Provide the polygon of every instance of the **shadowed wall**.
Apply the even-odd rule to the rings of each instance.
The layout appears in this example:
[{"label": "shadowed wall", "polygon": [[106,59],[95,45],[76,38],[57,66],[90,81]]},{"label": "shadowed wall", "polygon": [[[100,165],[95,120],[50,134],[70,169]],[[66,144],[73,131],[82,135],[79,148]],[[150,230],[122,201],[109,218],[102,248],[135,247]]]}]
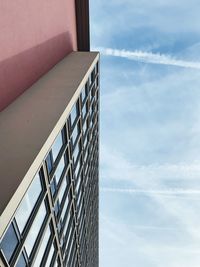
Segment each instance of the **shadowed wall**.
[{"label": "shadowed wall", "polygon": [[2,0],[0,3],[0,86],[0,111],[2,110],[36,81],[45,73],[69,53],[77,50],[76,28],[75,5],[74,0],[14,0]]}]

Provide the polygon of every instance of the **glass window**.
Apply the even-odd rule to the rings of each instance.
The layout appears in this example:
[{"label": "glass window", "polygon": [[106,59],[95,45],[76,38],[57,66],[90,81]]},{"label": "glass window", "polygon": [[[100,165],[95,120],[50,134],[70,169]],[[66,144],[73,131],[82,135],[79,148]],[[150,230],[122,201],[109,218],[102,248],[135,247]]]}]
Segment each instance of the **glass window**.
[{"label": "glass window", "polygon": [[55,205],[55,210],[54,208],[56,216],[58,216],[58,215],[60,208],[59,200],[58,200]]},{"label": "glass window", "polygon": [[84,119],[85,117],[87,112],[86,103],[85,103],[82,109],[82,115]]},{"label": "glass window", "polygon": [[83,145],[85,151],[88,141],[88,137],[87,139],[88,135],[87,135],[84,140],[84,144]]},{"label": "glass window", "polygon": [[88,161],[87,160],[88,154],[88,150],[86,150],[84,157],[84,162]]},{"label": "glass window", "polygon": [[37,201],[42,190],[42,188],[39,174],[36,174],[28,190],[23,198],[21,203],[16,212],[15,217],[20,233],[22,233],[24,228],[31,213]]},{"label": "glass window", "polygon": [[26,267],[27,265],[23,254],[23,252],[20,256],[18,261],[15,267]]},{"label": "glass window", "polygon": [[95,67],[95,72],[97,75],[98,72],[98,61]]},{"label": "glass window", "polygon": [[75,242],[73,237],[74,235],[74,231],[71,233],[72,237],[70,237],[70,244],[68,246],[70,247],[66,249],[68,249],[67,259],[68,257],[68,260],[71,254],[71,251],[72,249],[74,241]]},{"label": "glass window", "polygon": [[57,263],[59,267],[61,265],[60,260],[60,258],[58,256]]},{"label": "glass window", "polygon": [[82,90],[81,95],[82,101],[83,103],[86,97],[86,88],[85,86]]},{"label": "glass window", "polygon": [[32,266],[35,267],[39,267],[43,257],[45,251],[50,237],[51,231],[50,233],[50,228],[49,225],[45,231],[43,238],[41,242],[41,245],[39,247],[38,254],[37,252],[36,258]]},{"label": "glass window", "polygon": [[46,262],[45,267],[49,267],[51,263],[54,252],[55,249],[54,248],[53,242],[50,249],[50,250],[48,254],[48,257]]},{"label": "glass window", "polygon": [[86,120],[83,126],[83,133],[85,136],[85,133],[87,129],[87,123]]},{"label": "glass window", "polygon": [[92,72],[89,76],[89,87],[92,83]]},{"label": "glass window", "polygon": [[54,195],[56,191],[56,182],[54,177],[50,185],[50,188],[52,196],[54,196]]},{"label": "glass window", "polygon": [[64,157],[63,155],[58,165],[54,175],[55,177],[56,183],[58,184],[60,180],[61,176],[65,166],[65,162]]},{"label": "glass window", "polygon": [[1,247],[5,256],[8,261],[10,261],[11,258],[18,244],[18,239],[16,233],[12,224],[11,224],[7,230],[3,238],[1,243]]},{"label": "glass window", "polygon": [[47,157],[46,159],[46,163],[48,172],[49,174],[51,172],[53,167],[52,158],[52,153],[50,152]]},{"label": "glass window", "polygon": [[90,106],[90,111],[89,109],[90,115],[91,118],[92,116],[92,106]]},{"label": "glass window", "polygon": [[88,164],[86,164],[85,170],[85,174],[87,174],[88,168]]},{"label": "glass window", "polygon": [[60,238],[61,227],[62,228],[61,222],[59,222],[57,226],[58,231],[59,235]]},{"label": "glass window", "polygon": [[67,230],[70,219],[70,212],[71,214],[70,210],[69,213],[68,213],[66,221],[64,226],[63,233],[64,237],[66,234]]},{"label": "glass window", "polygon": [[71,120],[71,124],[72,126],[75,121],[77,116],[77,112],[76,105],[75,103],[74,106],[72,108],[70,115]]},{"label": "glass window", "polygon": [[68,247],[69,241],[71,236],[73,225],[71,224],[68,235],[66,238],[67,238],[67,240],[66,244],[63,245],[63,249]]},{"label": "glass window", "polygon": [[[93,99],[91,98],[93,98],[92,93],[92,89],[90,92],[90,100],[92,104]],[[90,105],[91,105],[91,104],[90,103]]]},{"label": "glass window", "polygon": [[65,203],[62,210],[61,217],[62,222],[64,219],[67,208],[69,201],[68,194],[65,200]]},{"label": "glass window", "polygon": [[[80,217],[83,205],[83,201],[81,201],[78,213],[78,219],[80,219]],[[78,205],[79,205],[79,204],[78,203]]]},{"label": "glass window", "polygon": [[65,161],[67,166],[69,163],[69,156],[68,152],[69,154],[68,150],[68,146],[65,153]]},{"label": "glass window", "polygon": [[78,134],[79,131],[78,124],[74,127],[72,134],[72,138],[73,146],[75,144]]},{"label": "glass window", "polygon": [[57,260],[56,260],[53,266],[54,267],[58,267],[58,264]]},{"label": "glass window", "polygon": [[76,191],[78,194],[80,184],[82,179],[81,180],[81,176],[80,176],[77,182]]},{"label": "glass window", "polygon": [[[82,195],[81,191],[78,196],[77,202],[77,206],[79,206]],[[79,180],[80,180],[80,179],[79,178]]]},{"label": "glass window", "polygon": [[41,205],[33,223],[27,237],[25,241],[25,245],[26,251],[28,256],[30,256],[32,250],[37,237],[43,223],[46,215],[46,208],[44,202]]},{"label": "glass window", "polygon": [[96,87],[98,87],[99,83],[99,77],[96,77]]},{"label": "glass window", "polygon": [[74,164],[76,162],[79,152],[79,143],[78,143],[75,148],[73,152],[73,154]]},{"label": "glass window", "polygon": [[62,148],[63,142],[62,137],[62,133],[60,132],[56,138],[52,146],[52,151],[53,161],[55,162],[56,159],[59,153],[61,148]]},{"label": "glass window", "polygon": [[67,186],[66,177],[65,177],[62,183],[60,188],[59,195],[60,202],[62,202],[62,199],[65,192]]},{"label": "glass window", "polygon": [[75,174],[76,178],[77,178],[80,167],[80,161],[78,161],[75,171]]}]

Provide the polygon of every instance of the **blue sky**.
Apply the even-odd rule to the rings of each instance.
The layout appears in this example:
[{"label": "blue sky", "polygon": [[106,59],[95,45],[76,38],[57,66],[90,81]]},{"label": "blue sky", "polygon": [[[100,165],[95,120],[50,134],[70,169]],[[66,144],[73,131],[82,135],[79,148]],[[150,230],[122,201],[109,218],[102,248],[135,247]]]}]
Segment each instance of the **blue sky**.
[{"label": "blue sky", "polygon": [[100,162],[100,267],[199,267],[200,259],[200,106],[200,18],[199,14],[200,2],[196,0],[185,1],[159,0],[148,1],[144,0],[137,1],[133,0],[90,0],[91,28],[91,41],[92,49],[101,49],[101,110],[100,121],[101,127]]}]

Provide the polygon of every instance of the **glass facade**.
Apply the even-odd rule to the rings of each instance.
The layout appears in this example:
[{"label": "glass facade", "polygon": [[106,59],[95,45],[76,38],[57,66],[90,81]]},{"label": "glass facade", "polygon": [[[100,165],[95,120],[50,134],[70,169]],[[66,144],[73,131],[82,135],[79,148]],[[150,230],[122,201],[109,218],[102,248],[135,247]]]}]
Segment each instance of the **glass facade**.
[{"label": "glass facade", "polygon": [[40,169],[34,178],[15,213],[12,221],[1,239],[0,248],[1,257],[4,262],[6,267],[16,267],[31,266],[38,267],[59,266],[74,267],[78,266],[89,267],[93,266],[98,267],[98,205],[99,138],[99,81],[98,66],[96,65],[89,77],[64,124],[49,150],[48,154],[42,163]]}]

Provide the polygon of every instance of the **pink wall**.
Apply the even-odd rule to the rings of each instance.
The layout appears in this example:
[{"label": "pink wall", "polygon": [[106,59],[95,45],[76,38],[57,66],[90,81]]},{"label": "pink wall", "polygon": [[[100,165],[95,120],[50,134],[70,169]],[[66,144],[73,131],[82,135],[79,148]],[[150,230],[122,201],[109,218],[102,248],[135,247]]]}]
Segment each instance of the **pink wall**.
[{"label": "pink wall", "polygon": [[6,107],[10,103],[25,90],[29,87],[40,77],[71,51],[77,50],[76,30],[75,9],[75,0],[1,0],[0,3],[0,111]]}]

